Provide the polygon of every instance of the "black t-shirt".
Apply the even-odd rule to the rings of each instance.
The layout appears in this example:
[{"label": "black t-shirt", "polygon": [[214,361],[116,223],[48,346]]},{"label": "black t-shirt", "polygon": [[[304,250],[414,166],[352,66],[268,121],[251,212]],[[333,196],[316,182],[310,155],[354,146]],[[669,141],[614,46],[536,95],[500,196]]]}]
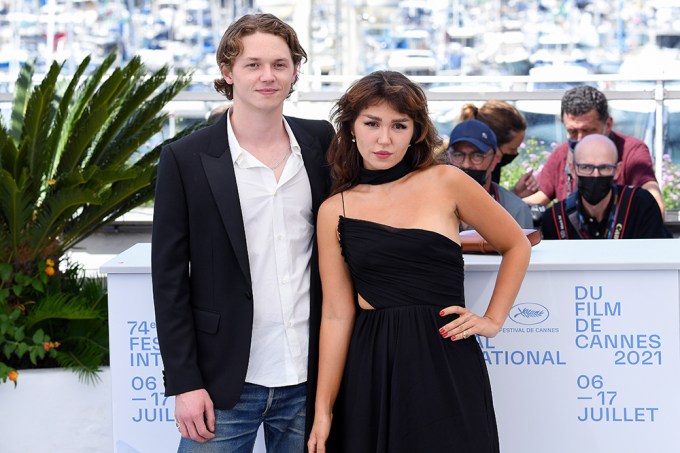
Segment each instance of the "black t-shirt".
[{"label": "black t-shirt", "polygon": [[[566,200],[554,203],[543,215],[541,228],[544,239],[613,239],[617,238],[626,239],[659,238],[671,238],[672,236],[666,228],[657,202],[649,192],[641,188],[632,189],[629,185],[627,190],[633,190],[629,205],[622,195],[625,186],[614,186],[616,201],[612,198],[602,221],[598,222],[590,218],[580,206],[578,192],[574,193]],[[565,225],[560,228],[561,223]],[[618,210],[621,214],[617,215]]]}]

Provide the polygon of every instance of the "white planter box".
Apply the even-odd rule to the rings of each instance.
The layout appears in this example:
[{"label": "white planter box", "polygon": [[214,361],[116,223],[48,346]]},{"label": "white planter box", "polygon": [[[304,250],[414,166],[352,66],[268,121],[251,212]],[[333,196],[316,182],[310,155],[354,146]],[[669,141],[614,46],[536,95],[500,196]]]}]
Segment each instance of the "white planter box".
[{"label": "white planter box", "polygon": [[36,453],[101,453],[113,452],[111,404],[111,383],[110,370],[107,366],[99,374],[101,381],[93,385],[81,383],[76,374],[68,370],[56,368],[52,369],[20,370],[17,388],[9,381],[0,384],[0,409],[3,421],[0,425],[0,451],[7,452]]}]

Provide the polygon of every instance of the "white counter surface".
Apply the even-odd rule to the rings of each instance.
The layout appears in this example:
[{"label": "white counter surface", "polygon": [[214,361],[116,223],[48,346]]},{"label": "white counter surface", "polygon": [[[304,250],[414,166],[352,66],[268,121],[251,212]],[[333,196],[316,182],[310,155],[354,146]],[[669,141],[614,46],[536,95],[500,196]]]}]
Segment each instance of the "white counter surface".
[{"label": "white counter surface", "polygon": [[[647,270],[680,269],[680,239],[642,239],[638,240],[557,240],[543,241],[533,247],[529,270],[538,271],[567,270]],[[488,254],[464,254],[465,270],[496,270],[500,261],[500,256]]]}]

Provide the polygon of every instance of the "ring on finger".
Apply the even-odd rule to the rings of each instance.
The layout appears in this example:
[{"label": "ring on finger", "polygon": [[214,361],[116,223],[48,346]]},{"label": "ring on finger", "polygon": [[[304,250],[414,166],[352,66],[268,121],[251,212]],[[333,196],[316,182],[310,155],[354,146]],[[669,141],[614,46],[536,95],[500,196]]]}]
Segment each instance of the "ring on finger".
[{"label": "ring on finger", "polygon": [[469,336],[468,332],[466,329],[462,334],[462,338],[465,339],[467,339]]}]

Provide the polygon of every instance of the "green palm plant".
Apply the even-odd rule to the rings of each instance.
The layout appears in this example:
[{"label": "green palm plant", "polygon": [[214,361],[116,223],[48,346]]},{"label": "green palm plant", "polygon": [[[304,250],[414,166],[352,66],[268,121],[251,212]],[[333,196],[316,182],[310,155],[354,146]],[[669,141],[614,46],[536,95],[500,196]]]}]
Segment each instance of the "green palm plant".
[{"label": "green palm plant", "polygon": [[79,66],[65,88],[60,89],[60,66],[53,63],[41,84],[32,90],[33,63],[24,65],[17,80],[11,118],[11,128],[0,127],[0,258],[0,262],[29,263],[48,256],[61,256],[64,251],[89,235],[104,222],[112,219],[153,198],[152,180],[160,151],[158,147],[134,162],[130,159],[137,150],[161,129],[168,116],[161,109],[190,82],[190,78],[181,76],[164,86],[168,73],[167,66],[147,77],[145,69],[139,58],[135,57],[123,68],[116,68],[104,79],[116,57],[115,53],[109,55],[91,75],[81,82],[82,77],[91,60],[88,56]]},{"label": "green palm plant", "polygon": [[[10,368],[2,361],[26,362],[26,339],[42,340],[43,336],[60,344],[56,355],[52,348],[49,353],[59,364],[91,377],[98,368],[107,349],[105,292],[92,288],[89,280],[82,279],[76,266],[68,265],[56,276],[63,280],[48,291],[44,273],[46,260],[59,262],[67,250],[94,232],[103,224],[152,199],[156,168],[162,144],[140,156],[135,153],[161,130],[167,117],[162,108],[190,83],[190,75],[181,75],[169,81],[167,66],[149,75],[139,58],[135,57],[123,67],[113,67],[117,54],[112,53],[86,77],[91,57],[85,58],[70,78],[61,75],[61,65],[54,62],[40,84],[33,87],[34,62],[23,65],[16,82],[10,124],[6,125],[0,116],[0,263],[3,267],[0,291],[0,314],[5,314],[5,324],[0,324],[0,379],[6,379]],[[33,364],[45,354],[30,354]],[[14,328],[4,327],[13,318]]]}]

